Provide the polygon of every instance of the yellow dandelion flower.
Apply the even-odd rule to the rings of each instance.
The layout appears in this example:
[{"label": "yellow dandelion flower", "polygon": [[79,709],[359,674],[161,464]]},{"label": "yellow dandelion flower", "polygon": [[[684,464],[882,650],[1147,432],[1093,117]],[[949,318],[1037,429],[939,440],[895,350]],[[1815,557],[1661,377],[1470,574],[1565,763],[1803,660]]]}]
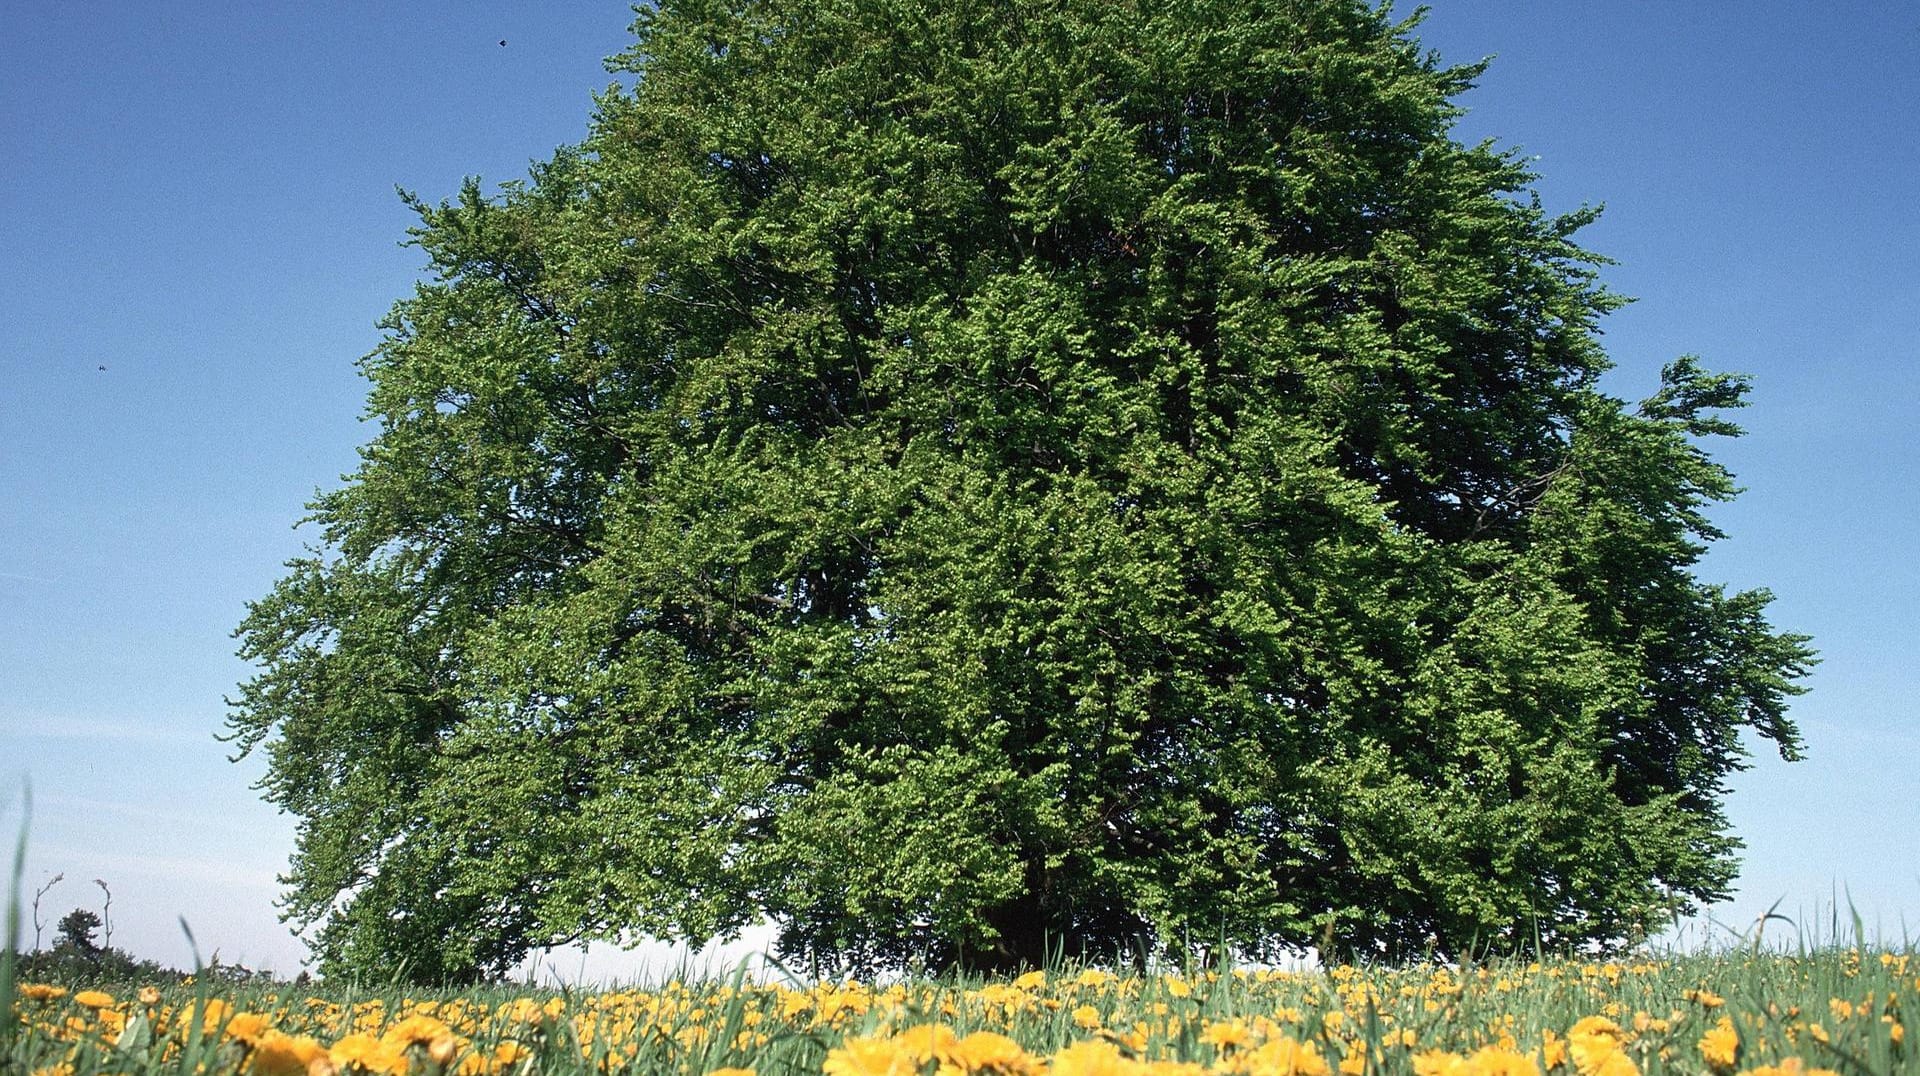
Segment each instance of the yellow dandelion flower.
[{"label": "yellow dandelion flower", "polygon": [[1465,1076],[1466,1058],[1456,1053],[1436,1049],[1421,1052],[1413,1056],[1412,1063],[1416,1076]]},{"label": "yellow dandelion flower", "polygon": [[1625,1036],[1621,1028],[1610,1019],[1600,1016],[1589,1016],[1577,1022],[1566,1035],[1569,1056],[1581,1076],[1639,1076],[1638,1068],[1622,1049]]},{"label": "yellow dandelion flower", "polygon": [[732,1067],[722,1067],[711,1071],[707,1076],[757,1076],[754,1068]]},{"label": "yellow dandelion flower", "polygon": [[1761,1066],[1745,1070],[1743,1076],[1839,1076],[1834,1070],[1818,1068],[1807,1068],[1804,1061],[1796,1056],[1784,1059],[1778,1066]]},{"label": "yellow dandelion flower", "polygon": [[1704,1033],[1697,1042],[1697,1049],[1712,1069],[1722,1072],[1730,1072],[1737,1063],[1740,1043],[1737,1032],[1730,1018],[1722,1016],[1716,1025]]},{"label": "yellow dandelion flower", "polygon": [[517,1041],[508,1040],[498,1043],[486,1061],[485,1070],[490,1073],[499,1073],[510,1070],[524,1061],[532,1057],[532,1051]]},{"label": "yellow dandelion flower", "polygon": [[382,1037],[390,1041],[424,1045],[451,1032],[449,1027],[443,1020],[431,1015],[417,1012],[391,1024]]},{"label": "yellow dandelion flower", "polygon": [[1622,1050],[1616,1049],[1590,1058],[1587,1066],[1580,1069],[1582,1076],[1640,1076],[1640,1070],[1633,1060]]},{"label": "yellow dandelion flower", "polygon": [[846,1039],[841,1045],[830,1050],[822,1066],[823,1076],[909,1076],[919,1069],[912,1055],[898,1043],[890,1039],[857,1036]]},{"label": "yellow dandelion flower", "polygon": [[309,1036],[290,1036],[276,1030],[267,1030],[259,1036],[248,1056],[246,1071],[250,1076],[310,1076],[316,1062],[325,1062],[327,1071],[332,1071],[332,1065],[326,1049]]},{"label": "yellow dandelion flower", "polygon": [[408,1067],[406,1053],[392,1045],[363,1032],[356,1032],[343,1037],[328,1050],[329,1059],[337,1069],[375,1074],[379,1076],[404,1076]]},{"label": "yellow dandelion flower", "polygon": [[518,1025],[526,1025],[542,1023],[546,1014],[539,1004],[527,998],[519,998],[499,1008],[495,1013],[500,1022]]},{"label": "yellow dandelion flower", "polygon": [[1531,1057],[1508,1046],[1488,1046],[1480,1049],[1466,1059],[1464,1070],[1466,1076],[1540,1076],[1540,1069]]},{"label": "yellow dandelion flower", "polygon": [[1093,1006],[1084,1004],[1075,1008],[1072,1012],[1072,1020],[1078,1027],[1088,1030],[1093,1030],[1101,1027],[1102,1021],[1098,1012]]},{"label": "yellow dandelion flower", "polygon": [[1136,1076],[1140,1066],[1127,1058],[1112,1044],[1103,1040],[1091,1040],[1074,1043],[1052,1055],[1048,1068],[1049,1076]]},{"label": "yellow dandelion flower", "polygon": [[992,1073],[1001,1076],[1032,1076],[1039,1071],[1037,1063],[1018,1042],[1006,1036],[988,1031],[976,1031],[951,1044],[942,1056],[941,1076],[953,1076],[957,1074]]},{"label": "yellow dandelion flower", "polygon": [[1271,1039],[1249,1052],[1246,1058],[1246,1071],[1253,1076],[1332,1076],[1330,1068],[1312,1043],[1302,1043],[1285,1034]]},{"label": "yellow dandelion flower", "polygon": [[138,992],[138,999],[142,1005],[151,1007],[159,1003],[162,994],[156,987],[149,985],[141,988]]},{"label": "yellow dandelion flower", "polygon": [[211,1035],[221,1028],[227,1021],[232,1011],[232,1006],[221,998],[210,998],[195,1010],[198,1014],[203,1033]]},{"label": "yellow dandelion flower", "polygon": [[245,1011],[235,1015],[226,1022],[223,1034],[226,1038],[250,1044],[256,1044],[271,1028],[270,1022],[266,1016],[256,1012]]},{"label": "yellow dandelion flower", "polygon": [[81,991],[72,997],[73,1003],[84,1007],[95,1009],[105,1008],[114,1004],[115,1000],[111,995],[101,991],[88,989]]},{"label": "yellow dandelion flower", "polygon": [[1706,989],[1688,989],[1683,996],[1686,1000],[1693,1001],[1709,1009],[1720,1007],[1724,1004],[1724,998]]},{"label": "yellow dandelion flower", "polygon": [[904,1050],[919,1064],[943,1059],[958,1040],[958,1036],[950,1026],[937,1023],[927,1023],[908,1028],[894,1036],[893,1041],[899,1048]]},{"label": "yellow dandelion flower", "polygon": [[16,994],[19,999],[35,1001],[56,1000],[66,997],[69,991],[65,988],[49,984],[31,983],[23,983],[16,988]]},{"label": "yellow dandelion flower", "polygon": [[1248,1043],[1252,1037],[1251,1029],[1243,1022],[1239,1020],[1208,1022],[1200,1033],[1200,1038],[1221,1052],[1240,1047]]}]

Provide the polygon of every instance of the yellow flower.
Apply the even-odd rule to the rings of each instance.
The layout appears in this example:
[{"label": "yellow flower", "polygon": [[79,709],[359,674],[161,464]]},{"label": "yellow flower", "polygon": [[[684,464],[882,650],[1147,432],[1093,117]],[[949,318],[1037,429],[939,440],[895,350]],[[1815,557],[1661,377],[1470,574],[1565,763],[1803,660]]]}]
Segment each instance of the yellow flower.
[{"label": "yellow flower", "polygon": [[893,1040],[856,1036],[845,1040],[840,1046],[830,1050],[822,1066],[823,1076],[909,1076],[919,1068],[909,1051]]},{"label": "yellow flower", "polygon": [[942,1056],[941,1076],[954,1076],[961,1073],[993,1073],[1002,1076],[1032,1076],[1039,1070],[1036,1062],[1019,1043],[1006,1036],[986,1031],[976,1031],[950,1044]]},{"label": "yellow flower", "polygon": [[1543,1029],[1541,1056],[1543,1066],[1550,1070],[1566,1064],[1567,1059],[1567,1049],[1565,1040],[1559,1037],[1551,1028]]},{"label": "yellow flower", "polygon": [[1301,1043],[1289,1036],[1283,1035],[1265,1042],[1246,1056],[1246,1071],[1253,1076],[1331,1076],[1331,1069],[1312,1043]]},{"label": "yellow flower", "polygon": [[227,1021],[224,1032],[226,1038],[255,1045],[270,1028],[268,1018],[256,1012],[241,1012]]},{"label": "yellow flower", "polygon": [[509,1040],[498,1043],[493,1050],[492,1059],[494,1072],[508,1068],[532,1056],[532,1051],[519,1042]]},{"label": "yellow flower", "polygon": [[1093,1006],[1084,1004],[1075,1008],[1072,1012],[1072,1018],[1074,1023],[1083,1029],[1090,1030],[1100,1028],[1102,1021],[1098,1012]]},{"label": "yellow flower", "polygon": [[1252,1036],[1251,1031],[1245,1023],[1238,1020],[1210,1022],[1203,1028],[1200,1036],[1202,1040],[1213,1046],[1217,1052],[1241,1046],[1249,1042]]},{"label": "yellow flower", "polygon": [[519,998],[497,1010],[496,1015],[501,1022],[518,1025],[538,1025],[548,1022],[548,1013],[539,1004],[528,998]]},{"label": "yellow flower", "polygon": [[19,998],[26,1000],[55,1000],[66,997],[69,991],[65,988],[49,984],[31,983],[24,983],[17,986],[16,993]]},{"label": "yellow flower", "polygon": [[1123,1056],[1114,1045],[1103,1040],[1089,1040],[1075,1043],[1055,1053],[1051,1059],[1048,1069],[1050,1076],[1134,1076],[1141,1066]]},{"label": "yellow flower", "polygon": [[1458,1054],[1438,1049],[1420,1052],[1412,1057],[1412,1063],[1416,1076],[1463,1076],[1466,1063],[1465,1058]]},{"label": "yellow flower", "polygon": [[403,1053],[413,1047],[423,1048],[434,1065],[444,1069],[460,1053],[464,1044],[444,1021],[424,1013],[416,1012],[391,1025],[381,1037],[383,1043]]},{"label": "yellow flower", "polygon": [[1043,971],[1038,970],[1025,973],[1014,979],[1011,984],[1013,987],[1024,990],[1030,990],[1044,988],[1047,983],[1047,974]]},{"label": "yellow flower", "polygon": [[232,1009],[229,1003],[219,998],[209,998],[198,1010],[203,1033],[211,1035],[221,1028],[227,1021]]},{"label": "yellow flower", "polygon": [[1839,1076],[1834,1070],[1816,1068],[1810,1069],[1806,1067],[1804,1061],[1796,1056],[1784,1059],[1778,1066],[1762,1066],[1745,1070],[1744,1076]]},{"label": "yellow flower", "polygon": [[1617,1041],[1624,1036],[1623,1030],[1613,1020],[1603,1016],[1588,1016],[1576,1022],[1567,1034],[1570,1040],[1583,1037],[1599,1037],[1610,1038]]},{"label": "yellow flower", "polygon": [[413,1045],[429,1045],[437,1039],[451,1035],[450,1027],[434,1016],[415,1014],[406,1017],[390,1026],[382,1036],[383,1040],[402,1048]]},{"label": "yellow flower", "polygon": [[329,1072],[332,1068],[331,1061],[325,1048],[309,1036],[290,1036],[275,1030],[267,1030],[256,1040],[248,1057],[246,1072],[251,1076],[309,1076],[316,1061],[324,1061]]},{"label": "yellow flower", "polygon": [[75,1004],[89,1008],[98,1009],[113,1005],[115,999],[110,995],[104,992],[96,990],[83,990],[73,996],[72,1000]]},{"label": "yellow flower", "polygon": [[713,1070],[707,1076],[756,1076],[755,1070],[751,1068],[731,1067],[724,1067]]},{"label": "yellow flower", "polygon": [[1581,1076],[1639,1076],[1638,1068],[1623,1050],[1624,1032],[1612,1020],[1598,1016],[1589,1016],[1577,1022],[1567,1035],[1568,1053]]},{"label": "yellow flower", "polygon": [[1724,1004],[1724,998],[1703,988],[1687,990],[1683,996],[1687,1000],[1696,1002],[1709,1009],[1716,1008]]},{"label": "yellow flower", "polygon": [[1487,1046],[1477,1051],[1466,1060],[1465,1069],[1467,1076],[1540,1076],[1540,1070],[1532,1058],[1511,1048],[1499,1046]]},{"label": "yellow flower", "polygon": [[407,1071],[407,1057],[400,1049],[364,1033],[353,1033],[342,1038],[329,1049],[328,1054],[332,1063],[340,1069],[357,1070],[382,1076],[403,1076]]},{"label": "yellow flower", "polygon": [[1730,1071],[1736,1066],[1740,1045],[1738,1035],[1730,1018],[1722,1016],[1716,1025],[1704,1033],[1698,1041],[1697,1047],[1701,1055],[1714,1070],[1724,1072]]},{"label": "yellow flower", "polygon": [[160,990],[150,985],[141,988],[138,993],[138,1000],[145,1006],[157,1005],[161,997]]},{"label": "yellow flower", "polygon": [[958,1041],[958,1037],[951,1027],[937,1023],[927,1023],[908,1028],[898,1033],[893,1040],[896,1045],[907,1052],[916,1063],[923,1064],[929,1061],[944,1059],[949,1049]]}]

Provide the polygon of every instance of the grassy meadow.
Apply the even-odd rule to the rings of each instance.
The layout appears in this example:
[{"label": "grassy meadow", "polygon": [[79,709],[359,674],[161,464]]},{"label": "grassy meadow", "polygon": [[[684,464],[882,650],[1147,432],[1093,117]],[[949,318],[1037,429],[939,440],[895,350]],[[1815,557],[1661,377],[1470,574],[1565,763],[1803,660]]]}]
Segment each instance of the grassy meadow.
[{"label": "grassy meadow", "polygon": [[1608,962],[1560,961],[1121,976],[1096,968],[1035,972],[1015,978],[766,984],[735,978],[589,993],[502,987],[438,993],[268,986],[16,983],[11,986],[0,1071],[27,1076],[253,1073],[259,1076],[482,1076],[486,1074],[661,1073],[730,1076],[1361,1076],[1791,1076],[1920,1073],[1905,1027],[1920,990],[1920,955],[1838,946],[1799,953],[1731,952]]}]

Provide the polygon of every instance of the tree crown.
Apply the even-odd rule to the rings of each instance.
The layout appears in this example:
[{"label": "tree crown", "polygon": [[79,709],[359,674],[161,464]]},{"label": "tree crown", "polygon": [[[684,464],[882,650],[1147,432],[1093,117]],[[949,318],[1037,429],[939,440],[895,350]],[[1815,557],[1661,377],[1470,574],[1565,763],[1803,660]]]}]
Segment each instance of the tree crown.
[{"label": "tree crown", "polygon": [[1727,593],[1692,576],[1732,478],[1697,446],[1747,384],[1680,359],[1637,409],[1600,392],[1596,321],[1617,304],[1572,236],[1593,214],[1546,215],[1514,154],[1452,139],[1455,97],[1481,69],[1443,66],[1383,11],[1343,0],[1191,3],[668,0],[642,12],[588,137],[490,198],[475,181],[444,204],[413,199],[434,278],[397,305],[365,370],[377,432],[350,481],[314,502],[324,541],[248,613],[241,652],[262,667],[234,702],[240,747],[268,751],[267,796],[303,820],[287,905],[332,969],[408,966],[429,981],[501,970],[531,946],[644,934],[705,940],[771,917],[787,951],[848,968],[924,960],[1013,967],[1056,949],[1102,956],[1224,938],[1248,956],[1323,940],[1347,952],[1392,955],[1486,943],[1613,943],[1669,910],[1725,895],[1737,850],[1720,805],[1746,729],[1798,752],[1785,705],[1812,652],[1764,621],[1764,592]]}]

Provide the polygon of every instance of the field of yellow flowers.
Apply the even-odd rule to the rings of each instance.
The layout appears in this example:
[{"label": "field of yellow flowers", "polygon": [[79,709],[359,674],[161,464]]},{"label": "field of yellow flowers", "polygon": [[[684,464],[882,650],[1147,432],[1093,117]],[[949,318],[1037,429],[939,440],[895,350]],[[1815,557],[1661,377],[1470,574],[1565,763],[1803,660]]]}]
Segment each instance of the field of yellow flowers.
[{"label": "field of yellow flowers", "polygon": [[44,983],[18,983],[0,1042],[0,1071],[31,1076],[182,1074],[277,1076],[462,1076],[635,1073],[687,1076],[1687,1076],[1873,1076],[1920,1071],[1906,1038],[1903,1010],[1920,991],[1920,960],[1907,953],[1836,949],[1796,955],[1731,954],[1613,963],[1568,962],[1119,976],[1097,969],[1033,972],[1013,979],[766,985],[736,979],[587,994],[499,990],[402,996],[250,990],[217,995],[208,984],[85,990]]}]

